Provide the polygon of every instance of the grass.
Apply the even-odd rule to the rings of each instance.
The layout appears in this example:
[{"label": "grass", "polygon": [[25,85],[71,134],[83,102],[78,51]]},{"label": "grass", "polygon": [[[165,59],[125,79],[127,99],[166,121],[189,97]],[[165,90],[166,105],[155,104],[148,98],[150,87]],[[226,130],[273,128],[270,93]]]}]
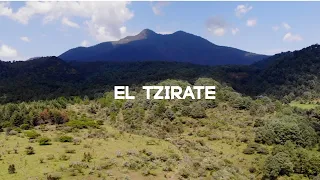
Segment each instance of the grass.
[{"label": "grass", "polygon": [[[106,139],[92,138],[85,138],[89,130],[82,130],[77,133],[69,133],[70,136],[81,138],[82,140],[81,145],[73,145],[73,143],[64,143],[53,140],[52,145],[40,146],[38,142],[30,143],[27,137],[13,136],[7,136],[6,138],[3,132],[0,136],[1,155],[0,168],[2,169],[0,172],[0,179],[10,179],[14,180],[29,179],[45,179],[47,173],[57,172],[62,174],[62,179],[101,179],[100,174],[105,177],[114,177],[123,178],[126,176],[131,177],[131,179],[162,179],[163,173],[159,171],[159,176],[155,177],[144,177],[141,172],[135,172],[121,168],[122,164],[129,158],[125,157],[117,158],[117,154],[120,153],[124,155],[129,151],[138,151],[142,149],[146,149],[156,155],[168,153],[168,151],[173,151],[179,154],[179,151],[171,144],[165,141],[142,136],[126,134],[126,133],[121,134],[116,130],[108,126],[104,126],[106,132],[114,135],[119,138],[110,137]],[[71,162],[81,162],[84,152],[90,152],[94,158],[89,163],[89,168],[85,169],[83,173],[76,176],[71,176],[69,172],[64,172],[63,170],[67,169]],[[115,159],[117,166],[109,170],[93,170],[100,164],[106,161],[106,159]],[[59,133],[58,131],[51,131],[43,132],[37,131],[44,136],[51,137],[57,137]],[[35,155],[25,155],[24,148],[30,145],[35,149]],[[8,168],[11,163],[15,164],[16,172],[15,174],[8,174]],[[59,160],[59,155],[65,154],[71,158],[66,161]],[[65,152],[67,148],[75,150],[76,153],[72,154],[66,154]],[[153,145],[146,145],[151,140],[158,142]],[[55,159],[51,160],[46,159],[50,155],[54,155]],[[13,149],[18,149],[18,154],[14,153]],[[40,163],[41,158],[44,162]],[[85,144],[87,148],[84,148]],[[8,151],[11,151],[9,155]]]},{"label": "grass", "polygon": [[303,109],[314,109],[320,105],[314,104],[302,104],[296,101],[294,101],[290,103],[290,106],[295,107],[297,107]]}]

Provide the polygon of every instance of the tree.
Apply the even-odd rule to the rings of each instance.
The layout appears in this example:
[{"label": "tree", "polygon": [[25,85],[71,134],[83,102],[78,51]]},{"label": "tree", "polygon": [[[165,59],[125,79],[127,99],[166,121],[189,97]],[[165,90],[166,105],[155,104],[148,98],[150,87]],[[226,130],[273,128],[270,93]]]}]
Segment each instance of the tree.
[{"label": "tree", "polygon": [[290,157],[288,154],[281,152],[273,156],[269,156],[266,160],[263,171],[265,176],[272,179],[276,179],[278,176],[285,175],[289,175],[293,172],[293,168],[294,166],[290,159]]}]

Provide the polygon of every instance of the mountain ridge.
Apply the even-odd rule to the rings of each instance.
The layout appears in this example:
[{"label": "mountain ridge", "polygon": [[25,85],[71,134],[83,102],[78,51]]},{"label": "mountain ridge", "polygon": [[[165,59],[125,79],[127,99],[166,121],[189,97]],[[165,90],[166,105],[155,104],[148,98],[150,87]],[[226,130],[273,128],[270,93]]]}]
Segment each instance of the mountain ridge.
[{"label": "mountain ridge", "polygon": [[87,47],[77,47],[69,50],[61,54],[59,58],[68,61],[122,61],[126,62],[145,61],[167,61],[184,62],[205,65],[229,65],[233,64],[248,65],[268,57],[269,56],[252,53],[235,48],[217,45],[199,36],[182,31],[178,31],[171,34],[158,34],[149,29],[145,29],[135,36],[128,36],[118,41],[103,42],[93,46]]}]

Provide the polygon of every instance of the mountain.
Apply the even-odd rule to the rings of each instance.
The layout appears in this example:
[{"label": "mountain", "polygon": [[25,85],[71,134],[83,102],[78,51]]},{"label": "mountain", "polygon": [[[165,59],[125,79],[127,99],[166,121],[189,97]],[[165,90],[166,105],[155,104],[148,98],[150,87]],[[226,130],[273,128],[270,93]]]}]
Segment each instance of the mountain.
[{"label": "mountain", "polygon": [[58,57],[67,61],[115,61],[119,62],[154,61],[165,61],[184,62],[203,65],[228,65],[232,64],[247,65],[266,58],[267,56],[252,53],[230,47],[220,46],[216,45],[201,37],[181,31],[166,35],[158,34],[149,29],[145,29],[136,36],[129,36],[118,41],[100,43],[94,46],[88,47],[78,47],[67,51]]}]

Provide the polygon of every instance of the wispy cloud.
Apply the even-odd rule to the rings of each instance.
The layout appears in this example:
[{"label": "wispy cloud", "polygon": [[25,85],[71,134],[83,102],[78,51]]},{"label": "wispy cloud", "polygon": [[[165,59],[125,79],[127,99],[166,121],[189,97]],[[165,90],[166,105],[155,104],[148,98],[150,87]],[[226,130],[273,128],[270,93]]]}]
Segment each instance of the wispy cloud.
[{"label": "wispy cloud", "polygon": [[171,3],[167,1],[158,1],[160,2],[156,2],[152,3],[152,10],[155,15],[162,15],[164,14],[163,9],[164,7],[169,5]]},{"label": "wispy cloud", "polygon": [[252,27],[256,26],[257,22],[257,19],[248,19],[246,24],[248,27]]},{"label": "wispy cloud", "polygon": [[235,9],[235,13],[237,17],[241,17],[245,15],[247,13],[253,9],[253,7],[248,5],[238,5]]},{"label": "wispy cloud", "polygon": [[61,23],[64,25],[74,28],[80,28],[80,26],[76,23],[72,21],[65,17],[63,19],[62,17]]},{"label": "wispy cloud", "polygon": [[285,34],[283,38],[283,41],[288,42],[298,42],[303,40],[303,38],[298,34],[293,34],[290,32],[289,32]]},{"label": "wispy cloud", "polygon": [[287,30],[290,30],[291,28],[291,27],[288,23],[284,22],[282,23],[283,27]]},{"label": "wispy cloud", "polygon": [[206,25],[207,30],[216,36],[222,36],[226,33],[227,29],[227,24],[223,18],[215,16],[216,17],[212,17],[207,20]]},{"label": "wispy cloud", "polygon": [[239,31],[239,29],[237,28],[232,28],[231,32],[232,32],[233,35],[236,35]]},{"label": "wispy cloud", "polygon": [[31,41],[28,37],[24,36],[19,38],[21,39],[21,40],[25,42],[30,42]]}]

